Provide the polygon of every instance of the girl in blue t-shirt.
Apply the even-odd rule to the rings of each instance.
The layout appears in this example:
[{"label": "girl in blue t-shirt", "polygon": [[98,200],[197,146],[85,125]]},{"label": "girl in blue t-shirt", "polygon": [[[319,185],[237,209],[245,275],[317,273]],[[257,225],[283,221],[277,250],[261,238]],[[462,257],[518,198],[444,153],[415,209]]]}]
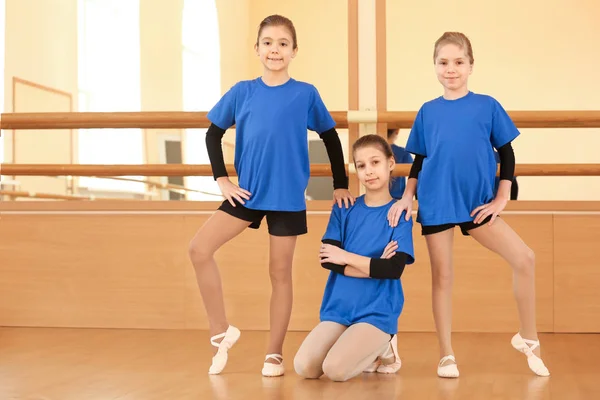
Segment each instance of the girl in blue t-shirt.
[{"label": "girl in blue t-shirt", "polygon": [[[437,77],[444,89],[444,95],[424,104],[418,112],[405,149],[416,155],[403,197],[389,212],[390,225],[394,226],[403,211],[411,215],[413,197],[417,188],[419,206],[417,220],[420,224],[427,243],[432,269],[433,312],[441,351],[437,372],[439,376],[455,378],[459,373],[451,343],[451,331],[453,266],[452,262],[453,228],[458,225],[464,235],[470,235],[482,245],[503,257],[512,266],[514,294],[517,302],[521,329],[511,340],[512,346],[527,355],[529,368],[538,375],[548,376],[549,372],[541,359],[535,316],[535,260],[533,252],[506,222],[497,217],[505,207],[510,195],[515,163],[511,142],[520,134],[501,105],[492,97],[471,92],[466,86],[473,67],[473,51],[469,40],[463,33],[447,32],[434,45],[434,61]],[[500,157],[500,183],[495,195],[495,179],[497,168],[493,148],[497,149]]]},{"label": "girl in blue t-shirt", "polygon": [[[316,131],[324,141],[332,166],[334,185],[333,196],[339,207],[349,207],[355,201],[349,191],[341,144],[334,123],[317,90],[313,85],[295,80],[289,76],[288,67],[298,50],[295,28],[290,20],[277,14],[264,19],[260,24],[255,50],[264,68],[262,77],[236,83],[207,114],[212,123],[206,134],[206,145],[214,176],[225,199],[217,211],[199,230],[191,242],[189,251],[208,318],[212,344],[217,350],[208,373],[219,374],[227,364],[228,350],[239,338],[241,332],[227,321],[220,278],[214,255],[218,249],[247,228],[258,229],[265,216],[270,236],[270,256],[269,269],[272,286],[270,314],[270,338],[262,371],[263,376],[281,376],[284,372],[282,349],[291,314],[293,297],[292,284],[292,264],[297,236],[307,233],[305,192],[310,174],[307,130]],[[235,124],[236,129],[235,168],[239,179],[237,184],[230,181],[225,167],[221,142],[224,132]]]},{"label": "girl in blue t-shirt", "polygon": [[318,378],[324,374],[334,381],[345,381],[364,371],[387,373],[397,372],[401,365],[397,350],[398,319],[403,308],[404,296],[400,278],[406,265],[414,263],[414,255],[412,235],[412,219],[402,219],[396,227],[392,228],[387,221],[387,213],[395,201],[390,193],[390,179],[395,163],[391,148],[384,138],[376,135],[366,135],[357,140],[353,147],[353,159],[359,179],[367,192],[358,198],[352,207],[344,209],[334,204],[326,231],[322,239],[320,262],[324,268],[331,270],[325,289],[320,312],[320,322],[306,338],[295,357],[294,364],[297,373],[306,378]]}]

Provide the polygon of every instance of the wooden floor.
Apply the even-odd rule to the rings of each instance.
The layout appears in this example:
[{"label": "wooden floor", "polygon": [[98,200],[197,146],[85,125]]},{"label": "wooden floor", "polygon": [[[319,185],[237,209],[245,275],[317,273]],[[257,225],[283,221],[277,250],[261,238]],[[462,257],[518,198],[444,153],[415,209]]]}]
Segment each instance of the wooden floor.
[{"label": "wooden floor", "polygon": [[364,374],[345,383],[334,383],[324,378],[317,380],[303,380],[294,373],[292,360],[296,350],[305,336],[306,332],[290,332],[285,346],[286,374],[283,378],[263,378],[260,373],[267,334],[263,332],[243,332],[240,340],[231,352],[228,366],[222,375],[210,377],[207,373],[211,355],[207,331],[157,331],[66,329],[0,328],[0,399],[119,400],[238,399],[396,399],[591,399],[600,398],[600,335],[550,334],[541,336],[544,358],[552,373],[550,378],[534,377],[527,367],[525,357],[510,348],[510,334],[455,334],[454,343],[462,375],[458,380],[439,379],[435,374],[437,358],[437,343],[434,334],[404,333],[399,337],[399,348],[404,367],[395,375]]}]

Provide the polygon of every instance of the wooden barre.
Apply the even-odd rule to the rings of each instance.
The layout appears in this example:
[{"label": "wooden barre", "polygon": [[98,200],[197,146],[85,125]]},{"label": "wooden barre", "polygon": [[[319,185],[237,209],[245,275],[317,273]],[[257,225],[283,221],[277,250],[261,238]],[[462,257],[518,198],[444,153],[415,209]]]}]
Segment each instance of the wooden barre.
[{"label": "wooden barre", "polygon": [[[76,129],[104,129],[108,128],[119,129],[130,129],[134,128],[147,129],[178,129],[207,128],[211,125],[207,117],[208,112],[172,112],[65,112],[43,113],[8,113],[0,114],[0,129],[11,130]],[[331,114],[340,128],[347,128],[346,112],[332,112]]]},{"label": "wooden barre", "polygon": [[[78,129],[134,128],[143,129],[174,129],[209,128],[210,122],[207,117],[207,112],[166,112],[68,112],[46,113],[6,113],[0,114],[0,129],[11,130]],[[589,111],[508,111],[509,115],[519,128],[587,128],[600,127],[600,111],[591,110]],[[334,111],[330,113],[339,129],[348,128],[349,124],[360,123],[387,123],[389,128],[410,129],[416,115],[416,111]]]},{"label": "wooden barre", "polygon": [[87,196],[65,195],[45,193],[40,193],[32,191],[22,191],[4,190],[0,190],[0,196],[4,196],[2,195],[18,198],[31,198],[53,200],[87,200],[92,201],[96,200],[101,201],[129,201],[129,199],[109,198],[100,198],[93,196]]},{"label": "wooden barre", "polygon": [[[118,176],[212,176],[211,165],[173,164],[115,165],[26,164],[0,164],[0,174],[8,176],[80,176],[95,177]],[[514,175],[521,176],[600,176],[600,164],[518,164]],[[332,177],[330,164],[312,164],[310,168],[310,176],[315,177]],[[412,164],[402,164],[395,167],[393,176],[408,176]],[[234,166],[230,164],[226,166],[229,176],[236,176]],[[354,164],[346,165],[346,170],[351,173],[355,173]]]},{"label": "wooden barre", "polygon": [[[600,127],[600,111],[508,111],[509,116],[518,128],[593,128]],[[416,116],[416,112],[381,111],[377,113],[377,123],[387,123],[389,128],[410,129]]]},{"label": "wooden barre", "polygon": [[169,183],[165,184],[161,182],[156,182],[151,180],[145,179],[128,178],[119,176],[103,176],[102,178],[113,180],[133,182],[140,183],[163,190],[167,190],[173,192],[184,194],[184,192],[190,192],[203,194],[217,196],[221,195],[206,192],[206,191],[188,188],[184,186]]}]

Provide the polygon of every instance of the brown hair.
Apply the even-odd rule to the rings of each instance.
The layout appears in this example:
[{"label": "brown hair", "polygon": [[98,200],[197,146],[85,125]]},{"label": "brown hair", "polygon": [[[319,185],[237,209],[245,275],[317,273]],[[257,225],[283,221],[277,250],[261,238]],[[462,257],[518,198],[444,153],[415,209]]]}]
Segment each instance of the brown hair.
[{"label": "brown hair", "polygon": [[368,134],[359,138],[359,139],[355,141],[353,145],[352,150],[353,156],[358,149],[370,146],[375,147],[382,151],[388,159],[394,157],[392,149],[388,142],[381,136],[372,134]]},{"label": "brown hair", "polygon": [[458,32],[445,32],[435,43],[434,48],[434,52],[433,57],[434,63],[439,51],[441,47],[447,44],[453,44],[463,49],[467,56],[471,65],[474,63],[473,51],[472,48],[471,43],[467,36],[462,33]]},{"label": "brown hair", "polygon": [[292,37],[294,51],[297,47],[297,37],[295,28],[291,20],[283,16],[279,15],[272,15],[267,17],[261,22],[259,26],[256,45],[258,46],[259,39],[262,32],[265,27],[272,26],[283,26],[287,28]]}]

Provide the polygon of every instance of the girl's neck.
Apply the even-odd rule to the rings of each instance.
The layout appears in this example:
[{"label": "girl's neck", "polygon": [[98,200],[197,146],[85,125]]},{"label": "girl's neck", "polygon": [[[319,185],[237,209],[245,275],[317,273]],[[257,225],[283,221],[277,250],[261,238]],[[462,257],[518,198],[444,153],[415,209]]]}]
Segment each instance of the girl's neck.
[{"label": "girl's neck", "polygon": [[469,93],[469,89],[466,85],[465,86],[459,89],[451,91],[446,89],[444,91],[444,96],[443,94],[444,99],[449,100],[456,100],[461,98],[465,96]]},{"label": "girl's neck", "polygon": [[388,204],[393,199],[388,188],[386,187],[376,191],[371,190],[365,193],[364,201],[367,206],[374,207],[382,206]]},{"label": "girl's neck", "polygon": [[268,86],[277,86],[285,84],[290,78],[289,74],[287,70],[277,71],[271,71],[267,69],[263,72],[262,81]]}]

